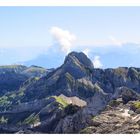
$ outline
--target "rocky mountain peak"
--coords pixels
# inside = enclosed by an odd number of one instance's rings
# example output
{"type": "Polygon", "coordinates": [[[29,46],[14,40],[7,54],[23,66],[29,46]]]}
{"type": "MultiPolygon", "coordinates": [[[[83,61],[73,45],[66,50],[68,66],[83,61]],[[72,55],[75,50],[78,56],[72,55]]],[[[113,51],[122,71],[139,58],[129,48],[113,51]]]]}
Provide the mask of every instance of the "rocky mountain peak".
{"type": "Polygon", "coordinates": [[[64,63],[65,64],[72,64],[81,65],[86,67],[92,69],[94,68],[93,64],[89,58],[82,52],[74,52],[74,51],[70,53],[66,56],[64,63]]]}
{"type": "Polygon", "coordinates": [[[27,67],[14,65],[10,66],[0,66],[0,78],[1,76],[0,85],[0,133],[49,133],[140,133],[140,68],[129,67],[131,68],[124,67],[103,69],[95,69],[89,58],[83,52],[72,52],[67,55],[63,64],[54,70],[47,70],[41,67],[35,66],[27,67]]]}

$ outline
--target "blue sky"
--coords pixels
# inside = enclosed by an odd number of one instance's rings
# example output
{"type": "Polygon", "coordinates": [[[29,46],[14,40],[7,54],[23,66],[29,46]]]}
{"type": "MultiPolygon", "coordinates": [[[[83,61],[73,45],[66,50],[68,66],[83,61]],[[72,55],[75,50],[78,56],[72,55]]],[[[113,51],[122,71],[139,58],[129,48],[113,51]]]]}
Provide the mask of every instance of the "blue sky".
{"type": "Polygon", "coordinates": [[[140,7],[0,7],[0,65],[21,63],[22,64],[26,64],[28,65],[35,64],[49,68],[52,67],[56,67],[63,63],[65,55],[71,51],[82,51],[86,53],[91,59],[96,67],[108,68],[108,67],[131,66],[140,67],[140,11],[140,7]]]}

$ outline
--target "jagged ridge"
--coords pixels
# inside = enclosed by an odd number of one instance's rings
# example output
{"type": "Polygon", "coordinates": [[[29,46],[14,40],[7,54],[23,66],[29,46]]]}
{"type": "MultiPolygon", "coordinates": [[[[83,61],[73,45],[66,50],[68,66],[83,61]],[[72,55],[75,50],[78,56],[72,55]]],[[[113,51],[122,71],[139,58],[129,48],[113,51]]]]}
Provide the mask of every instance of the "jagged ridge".
{"type": "MultiPolygon", "coordinates": [[[[79,133],[83,129],[91,124],[92,124],[92,118],[97,115],[103,110],[110,101],[118,98],[122,98],[123,102],[122,106],[123,106],[130,101],[139,101],[140,83],[140,69],[131,67],[130,68],[122,67],[115,69],[95,69],[92,63],[88,57],[83,53],[71,52],[65,59],[64,63],[58,68],[50,72],[46,75],[41,76],[38,78],[32,78],[28,79],[21,84],[19,90],[10,92],[6,94],[0,98],[0,103],[1,117],[9,118],[8,125],[17,125],[18,129],[16,127],[15,133],[24,127],[24,131],[30,129],[32,133],[36,132],[43,133],[79,133]],[[18,114],[20,116],[17,120],[13,120],[14,116],[18,114]],[[33,122],[30,124],[26,124],[27,126],[22,125],[25,122],[33,122]]],[[[23,72],[30,76],[31,69],[27,69],[23,72]]],[[[40,68],[37,68],[41,73],[40,68]]]]}

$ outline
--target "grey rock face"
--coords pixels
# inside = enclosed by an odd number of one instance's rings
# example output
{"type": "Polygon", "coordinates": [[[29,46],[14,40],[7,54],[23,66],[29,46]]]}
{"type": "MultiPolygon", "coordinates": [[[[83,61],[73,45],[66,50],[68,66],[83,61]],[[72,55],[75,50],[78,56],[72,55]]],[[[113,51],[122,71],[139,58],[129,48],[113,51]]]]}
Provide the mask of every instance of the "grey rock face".
{"type": "Polygon", "coordinates": [[[119,87],[121,88],[117,88],[114,95],[113,94],[113,98],[116,98],[121,97],[124,103],[126,103],[130,101],[137,100],[139,100],[140,98],[140,94],[139,94],[133,90],[129,88],[125,87],[119,87]]]}
{"type": "Polygon", "coordinates": [[[86,106],[79,111],[73,115],[69,116],[67,116],[59,122],[59,123],[56,128],[54,132],[57,133],[78,133],[79,131],[92,123],[91,118],[95,115],[96,115],[105,108],[105,107],[110,99],[109,95],[105,93],[100,89],[100,90],[93,95],[93,97],[89,98],[85,101],[87,101],[87,106],[86,106]]]}
{"type": "Polygon", "coordinates": [[[92,71],[94,67],[93,64],[87,56],[83,53],[72,52],[65,58],[64,65],[62,66],[64,69],[64,70],[71,74],[75,79],[77,79],[83,77],[87,75],[87,71],[88,72],[92,71]]]}
{"type": "Polygon", "coordinates": [[[109,105],[108,105],[104,111],[103,111],[98,115],[94,117],[92,117],[92,122],[89,126],[84,128],[84,129],[80,131],[80,133],[95,134],[131,134],[140,133],[140,127],[139,123],[138,123],[140,119],[140,115],[136,113],[134,113],[131,109],[130,111],[131,102],[126,103],[128,104],[123,104],[118,102],[118,105],[113,107],[109,105]]]}
{"type": "Polygon", "coordinates": [[[93,64],[89,58],[83,53],[82,52],[78,53],[76,52],[73,52],[69,53],[67,57],[65,59],[64,64],[69,63],[69,64],[73,63],[77,63],[75,64],[79,63],[79,65],[83,65],[85,67],[92,69],[94,68],[93,64]]]}

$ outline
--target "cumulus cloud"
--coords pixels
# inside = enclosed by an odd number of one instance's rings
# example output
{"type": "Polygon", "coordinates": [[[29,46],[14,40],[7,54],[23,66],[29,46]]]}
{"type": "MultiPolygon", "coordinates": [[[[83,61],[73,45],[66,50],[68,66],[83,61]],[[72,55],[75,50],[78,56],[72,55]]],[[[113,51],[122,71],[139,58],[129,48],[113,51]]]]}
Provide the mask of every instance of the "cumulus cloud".
{"type": "Polygon", "coordinates": [[[88,56],[89,56],[90,50],[89,48],[85,48],[87,49],[83,50],[83,54],[84,53],[88,56]]]}
{"type": "Polygon", "coordinates": [[[62,29],[58,27],[52,27],[50,30],[50,32],[56,41],[60,46],[61,51],[67,54],[68,53],[70,52],[73,46],[74,41],[76,40],[76,36],[72,33],[67,30],[62,29]]]}
{"type": "Polygon", "coordinates": [[[95,56],[93,60],[94,67],[97,68],[102,68],[103,66],[103,65],[100,60],[100,56],[95,56]]]}

